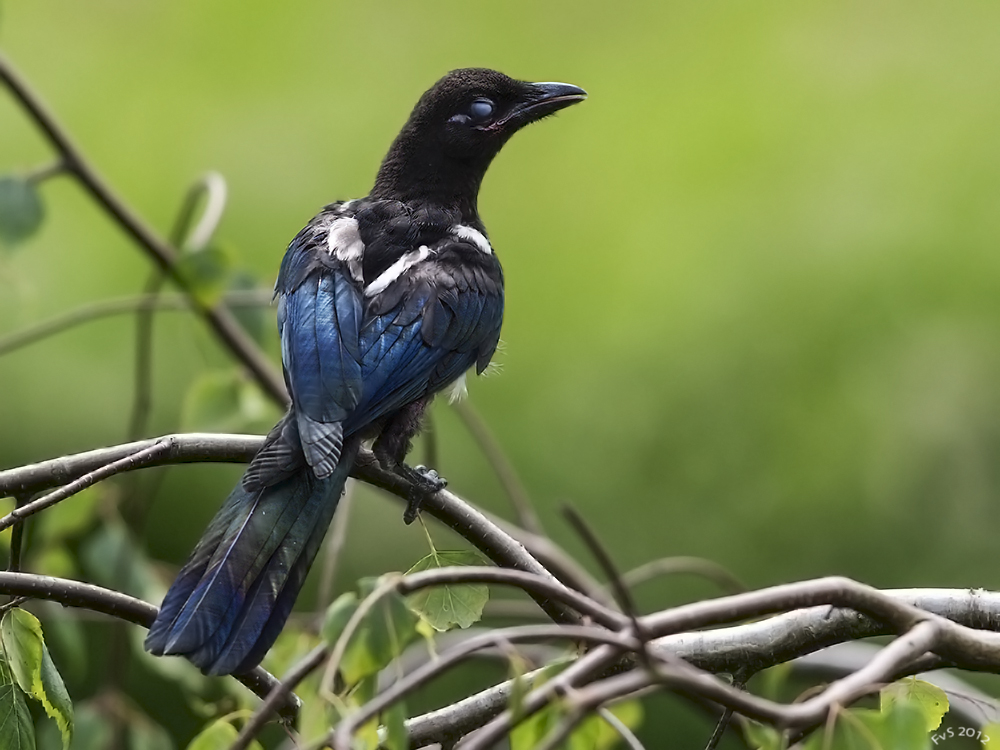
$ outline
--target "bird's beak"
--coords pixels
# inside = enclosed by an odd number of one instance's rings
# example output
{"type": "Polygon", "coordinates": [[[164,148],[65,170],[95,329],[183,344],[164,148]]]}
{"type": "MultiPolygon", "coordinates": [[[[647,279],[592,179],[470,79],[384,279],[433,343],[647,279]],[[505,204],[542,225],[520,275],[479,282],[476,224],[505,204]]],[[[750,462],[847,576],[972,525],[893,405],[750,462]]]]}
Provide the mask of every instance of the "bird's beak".
{"type": "Polygon", "coordinates": [[[515,124],[519,127],[542,118],[571,105],[583,101],[588,96],[585,90],[570,84],[551,82],[529,84],[530,92],[523,102],[517,103],[504,119],[504,124],[511,123],[515,124]]]}

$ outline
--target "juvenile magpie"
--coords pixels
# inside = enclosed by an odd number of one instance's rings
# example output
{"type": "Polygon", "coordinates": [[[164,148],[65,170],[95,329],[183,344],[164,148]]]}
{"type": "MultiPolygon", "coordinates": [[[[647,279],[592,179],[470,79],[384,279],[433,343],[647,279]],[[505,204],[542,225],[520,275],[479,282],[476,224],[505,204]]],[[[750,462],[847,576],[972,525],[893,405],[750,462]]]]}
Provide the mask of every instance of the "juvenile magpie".
{"type": "Polygon", "coordinates": [[[403,476],[413,488],[405,519],[411,522],[422,498],[446,485],[436,473],[403,463],[424,411],[434,394],[447,388],[464,389],[465,372],[473,367],[481,374],[490,361],[499,340],[504,305],[503,274],[477,210],[477,196],[487,168],[507,140],[522,127],[586,98],[583,89],[563,83],[526,83],[484,68],[449,72],[421,97],[384,159],[368,198],[329,204],[292,239],[281,264],[275,290],[284,374],[292,403],[210,525],[166,595],[144,645],[155,655],[184,655],[209,675],[241,673],[256,667],[283,627],[331,520],[362,441],[374,440],[372,451],[382,467],[403,476]]]}

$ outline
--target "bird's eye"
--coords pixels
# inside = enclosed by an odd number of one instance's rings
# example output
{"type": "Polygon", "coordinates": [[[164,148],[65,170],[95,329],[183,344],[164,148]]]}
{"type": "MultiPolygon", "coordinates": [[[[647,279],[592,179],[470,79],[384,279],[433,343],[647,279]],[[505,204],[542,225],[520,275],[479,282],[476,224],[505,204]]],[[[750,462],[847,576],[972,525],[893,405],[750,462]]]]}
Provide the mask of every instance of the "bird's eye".
{"type": "Polygon", "coordinates": [[[492,117],[494,110],[494,103],[488,99],[480,98],[472,102],[469,112],[474,123],[484,123],[492,117]]]}

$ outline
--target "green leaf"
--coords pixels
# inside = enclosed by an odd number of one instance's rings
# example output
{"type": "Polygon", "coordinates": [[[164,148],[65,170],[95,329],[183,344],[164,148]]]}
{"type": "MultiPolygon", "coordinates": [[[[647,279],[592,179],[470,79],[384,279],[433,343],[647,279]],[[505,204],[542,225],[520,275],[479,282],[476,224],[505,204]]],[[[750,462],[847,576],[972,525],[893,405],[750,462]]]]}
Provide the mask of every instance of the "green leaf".
{"type": "MultiPolygon", "coordinates": [[[[489,598],[489,588],[484,584],[461,584],[429,587],[407,597],[408,606],[437,631],[444,632],[455,626],[466,628],[481,619],[483,610],[489,598]]],[[[481,566],[489,563],[479,552],[469,550],[441,551],[433,550],[430,554],[418,561],[407,573],[408,574],[449,566],[481,566]]]]}
{"type": "Polygon", "coordinates": [[[984,750],[1000,750],[1000,723],[990,723],[983,727],[978,738],[983,742],[984,750]]]}
{"type": "Polygon", "coordinates": [[[782,750],[782,741],[781,734],[774,728],[748,719],[744,719],[742,725],[744,736],[752,750],[782,750]]]}
{"type": "MultiPolygon", "coordinates": [[[[363,618],[349,642],[339,666],[346,685],[354,685],[366,677],[375,675],[401,655],[406,646],[417,637],[416,626],[419,620],[410,610],[401,596],[392,591],[380,599],[363,618]]],[[[337,641],[360,602],[343,595],[333,603],[328,611],[323,631],[324,636],[333,647],[337,641]]],[[[361,597],[367,597],[384,579],[367,578],[360,581],[361,597]]]]}
{"type": "Polygon", "coordinates": [[[63,740],[63,747],[68,748],[72,739],[73,727],[73,712],[72,701],[44,643],[41,626],[38,620],[27,611],[17,608],[7,611],[0,623],[0,638],[12,672],[18,685],[24,692],[40,702],[46,713],[57,725],[63,740]]]}
{"type": "Polygon", "coordinates": [[[35,750],[35,740],[34,729],[24,693],[16,685],[10,684],[0,685],[0,750],[35,750]]]}
{"type": "MultiPolygon", "coordinates": [[[[617,730],[613,727],[601,716],[595,714],[589,716],[573,731],[568,739],[568,750],[609,750],[617,745],[620,741],[621,737],[617,730]]],[[[642,720],[642,708],[638,701],[627,701],[615,705],[609,709],[625,726],[632,730],[638,727],[642,720]]]]}
{"type": "Polygon", "coordinates": [[[333,649],[357,608],[359,601],[357,595],[353,592],[346,592],[334,600],[327,609],[321,631],[322,636],[330,648],[333,649]]]}
{"type": "Polygon", "coordinates": [[[932,742],[926,729],[924,716],[918,707],[908,703],[900,703],[884,711],[877,711],[865,709],[842,710],[837,716],[832,729],[825,727],[814,732],[804,744],[804,750],[931,750],[932,742]]]}
{"type": "MultiPolygon", "coordinates": [[[[210,724],[192,739],[186,750],[225,750],[232,745],[239,735],[236,728],[223,717],[210,724]]],[[[261,746],[256,740],[248,746],[254,750],[261,750],[261,746]]]]}
{"type": "Polygon", "coordinates": [[[897,705],[904,703],[911,704],[921,711],[925,719],[927,732],[931,732],[939,727],[944,715],[949,711],[949,701],[945,692],[937,686],[925,681],[910,677],[890,684],[880,691],[880,701],[882,711],[890,710],[897,705]]]}
{"type": "Polygon", "coordinates": [[[513,717],[517,719],[522,715],[524,698],[531,686],[525,678],[525,674],[528,669],[528,663],[516,652],[509,654],[510,677],[512,681],[507,707],[513,717]]]}
{"type": "MultiPolygon", "coordinates": [[[[74,732],[72,750],[105,750],[113,746],[113,731],[112,720],[103,712],[106,708],[97,709],[95,700],[76,704],[74,715],[74,732]]],[[[60,742],[58,731],[52,722],[44,722],[38,726],[36,743],[39,748],[56,748],[60,742]]]]}
{"type": "Polygon", "coordinates": [[[21,178],[7,176],[0,179],[0,239],[9,245],[13,245],[24,240],[37,231],[44,217],[44,207],[36,187],[30,182],[21,178]]]}
{"type": "Polygon", "coordinates": [[[405,724],[406,714],[405,703],[397,702],[386,711],[382,713],[382,721],[385,728],[383,741],[381,747],[385,750],[408,750],[409,746],[408,735],[405,724]]]}
{"type": "Polygon", "coordinates": [[[177,272],[187,284],[190,291],[202,305],[209,306],[216,304],[226,289],[233,264],[234,253],[222,246],[211,246],[202,250],[183,254],[176,265],[177,272]]]}
{"type": "Polygon", "coordinates": [[[0,653],[0,685],[9,684],[14,684],[14,679],[5,658],[0,653]]]}
{"type": "Polygon", "coordinates": [[[520,723],[509,734],[510,750],[534,750],[541,744],[548,733],[555,727],[562,715],[560,704],[554,703],[537,712],[520,723]]]}

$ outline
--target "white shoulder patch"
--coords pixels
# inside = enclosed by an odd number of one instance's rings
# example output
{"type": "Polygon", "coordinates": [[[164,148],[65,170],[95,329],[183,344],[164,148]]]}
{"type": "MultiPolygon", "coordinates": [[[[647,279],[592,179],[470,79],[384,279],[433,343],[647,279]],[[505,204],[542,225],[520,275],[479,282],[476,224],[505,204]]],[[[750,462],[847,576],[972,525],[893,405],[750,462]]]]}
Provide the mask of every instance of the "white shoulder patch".
{"type": "Polygon", "coordinates": [[[469,242],[473,244],[486,255],[492,254],[492,248],[486,237],[478,230],[470,226],[459,224],[455,224],[449,230],[452,235],[458,238],[469,242]]]}
{"type": "Polygon", "coordinates": [[[384,271],[364,289],[365,297],[372,297],[386,289],[391,284],[403,275],[410,268],[426,259],[430,254],[430,248],[425,245],[418,249],[402,256],[384,271]]]}
{"type": "Polygon", "coordinates": [[[441,391],[446,395],[449,405],[463,399],[467,396],[467,371],[441,391]]]}
{"type": "Polygon", "coordinates": [[[342,261],[346,262],[360,260],[364,251],[364,245],[360,237],[358,224],[355,218],[344,217],[335,219],[328,227],[327,244],[330,254],[342,261]]]}

